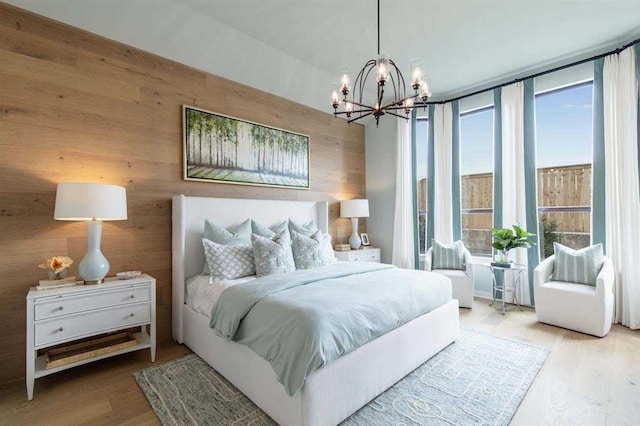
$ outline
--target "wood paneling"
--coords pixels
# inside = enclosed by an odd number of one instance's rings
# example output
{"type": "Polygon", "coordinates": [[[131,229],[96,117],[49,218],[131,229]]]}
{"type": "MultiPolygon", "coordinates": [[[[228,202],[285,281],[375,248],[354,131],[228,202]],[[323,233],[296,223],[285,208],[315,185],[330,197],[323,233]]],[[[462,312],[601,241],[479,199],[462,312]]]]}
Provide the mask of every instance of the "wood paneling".
{"type": "Polygon", "coordinates": [[[364,129],[361,125],[349,125],[330,115],[86,32],[0,3],[0,202],[0,319],[3,325],[3,348],[0,354],[0,383],[19,379],[24,376],[25,295],[29,287],[45,275],[36,266],[49,256],[67,254],[75,260],[72,275],[86,248],[84,224],[53,221],[56,184],[65,181],[85,181],[117,184],[127,187],[129,220],[104,224],[102,249],[111,264],[111,274],[123,270],[140,269],[156,277],[158,288],[158,337],[160,342],[171,340],[171,196],[180,193],[199,196],[330,201],[330,231],[337,242],[346,242],[350,234],[350,222],[339,218],[338,200],[365,196],[364,129]],[[309,135],[311,147],[310,191],[182,181],[182,108],[183,103],[260,123],[309,135]]]}

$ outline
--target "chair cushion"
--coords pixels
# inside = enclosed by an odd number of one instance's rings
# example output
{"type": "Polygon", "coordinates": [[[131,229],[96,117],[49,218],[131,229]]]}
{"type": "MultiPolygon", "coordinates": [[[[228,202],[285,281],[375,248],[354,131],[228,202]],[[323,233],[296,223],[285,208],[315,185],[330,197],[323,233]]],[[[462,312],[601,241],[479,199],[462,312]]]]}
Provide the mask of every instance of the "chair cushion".
{"type": "Polygon", "coordinates": [[[464,258],[464,250],[465,250],[463,242],[460,239],[452,244],[443,244],[433,239],[433,258],[432,269],[444,269],[463,270],[465,269],[464,258]]]}
{"type": "Polygon", "coordinates": [[[557,281],[550,281],[542,284],[541,287],[567,293],[575,293],[592,296],[596,296],[596,290],[595,286],[557,281]]]}
{"type": "Polygon", "coordinates": [[[467,276],[464,270],[450,269],[432,269],[432,272],[440,274],[449,277],[467,277],[467,276]]]}
{"type": "Polygon", "coordinates": [[[604,256],[601,244],[587,247],[579,250],[575,250],[554,242],[554,250],[555,254],[553,280],[574,283],[578,283],[596,286],[597,277],[602,267],[604,260],[604,256]]]}

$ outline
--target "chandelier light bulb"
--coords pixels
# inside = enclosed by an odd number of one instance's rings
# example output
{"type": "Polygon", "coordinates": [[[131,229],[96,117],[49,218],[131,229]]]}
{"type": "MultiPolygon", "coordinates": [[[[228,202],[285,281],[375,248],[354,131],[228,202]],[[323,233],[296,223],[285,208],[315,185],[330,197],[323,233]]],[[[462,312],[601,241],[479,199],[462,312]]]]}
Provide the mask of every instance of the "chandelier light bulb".
{"type": "Polygon", "coordinates": [[[420,68],[414,68],[412,75],[412,83],[413,85],[417,84],[419,85],[422,79],[422,72],[420,68]]]}
{"type": "Polygon", "coordinates": [[[389,63],[389,59],[387,54],[382,54],[378,56],[377,63],[377,80],[379,84],[383,86],[389,79],[389,69],[388,65],[389,63]]]}
{"type": "Polygon", "coordinates": [[[422,80],[419,87],[419,94],[420,98],[424,101],[426,101],[431,94],[429,88],[429,84],[426,80],[422,80]]]}
{"type": "Polygon", "coordinates": [[[348,118],[352,116],[351,115],[353,111],[353,105],[351,102],[345,101],[345,109],[346,115],[348,118]]]}
{"type": "Polygon", "coordinates": [[[404,101],[405,113],[407,115],[411,113],[412,108],[414,104],[414,102],[413,98],[409,98],[411,99],[407,99],[404,101]]]}
{"type": "Polygon", "coordinates": [[[341,91],[345,97],[348,94],[350,90],[350,79],[349,75],[345,73],[345,74],[342,75],[341,82],[341,91]]]}
{"type": "Polygon", "coordinates": [[[423,74],[424,64],[421,58],[415,58],[410,62],[411,72],[411,85],[414,90],[418,90],[423,80],[423,74]]]}
{"type": "Polygon", "coordinates": [[[339,95],[337,91],[335,89],[332,93],[331,99],[333,108],[336,110],[340,102],[339,95]]]}

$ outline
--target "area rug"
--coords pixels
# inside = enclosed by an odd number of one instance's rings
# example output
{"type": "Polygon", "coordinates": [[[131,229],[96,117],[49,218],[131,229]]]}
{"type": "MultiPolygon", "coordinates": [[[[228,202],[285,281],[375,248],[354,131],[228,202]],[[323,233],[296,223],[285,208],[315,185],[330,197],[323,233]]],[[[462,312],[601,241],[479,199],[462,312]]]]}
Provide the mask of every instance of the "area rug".
{"type": "MultiPolygon", "coordinates": [[[[463,328],[460,338],[347,419],[342,424],[346,426],[409,425],[507,425],[514,414],[550,351],[529,344],[463,328]]],[[[273,421],[238,390],[196,355],[192,354],[179,359],[136,372],[134,376],[163,425],[275,425],[273,421]]]]}

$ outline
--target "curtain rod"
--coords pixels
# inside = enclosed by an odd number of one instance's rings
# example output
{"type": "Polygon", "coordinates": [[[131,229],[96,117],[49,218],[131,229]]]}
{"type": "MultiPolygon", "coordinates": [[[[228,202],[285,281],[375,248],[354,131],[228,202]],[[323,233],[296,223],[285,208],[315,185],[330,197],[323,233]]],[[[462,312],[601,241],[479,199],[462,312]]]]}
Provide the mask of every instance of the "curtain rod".
{"type": "Polygon", "coordinates": [[[538,77],[582,64],[588,62],[596,60],[612,54],[618,54],[624,50],[636,44],[640,43],[640,37],[616,49],[574,62],[536,73],[525,77],[517,78],[511,81],[495,85],[491,87],[479,90],[463,95],[440,101],[434,101],[425,103],[428,105],[442,104],[455,101],[474,96],[481,93],[493,90],[529,79],[538,77]]]}

